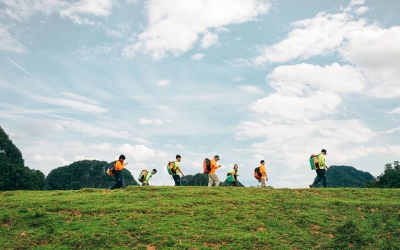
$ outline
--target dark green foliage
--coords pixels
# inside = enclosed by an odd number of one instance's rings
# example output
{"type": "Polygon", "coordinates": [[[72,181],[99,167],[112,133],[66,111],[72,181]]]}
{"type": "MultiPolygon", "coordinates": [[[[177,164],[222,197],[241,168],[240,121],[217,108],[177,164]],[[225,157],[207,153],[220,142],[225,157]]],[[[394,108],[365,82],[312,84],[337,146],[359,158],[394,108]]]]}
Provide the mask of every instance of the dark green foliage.
{"type": "Polygon", "coordinates": [[[198,173],[193,176],[191,175],[185,176],[186,178],[182,180],[181,181],[181,185],[186,186],[207,186],[208,184],[208,175],[203,173],[198,173]]]}
{"type": "MultiPolygon", "coordinates": [[[[326,175],[328,187],[366,187],[366,183],[375,179],[369,172],[365,172],[358,170],[353,167],[349,166],[331,166],[327,172],[326,175]]],[[[322,187],[322,181],[315,186],[317,187],[322,187]]]]}
{"type": "Polygon", "coordinates": [[[24,166],[24,161],[22,157],[21,151],[16,147],[2,128],[0,126],[0,190],[44,190],[46,187],[45,176],[41,171],[29,169],[29,168],[24,166]]]}
{"type": "Polygon", "coordinates": [[[395,161],[394,164],[386,164],[384,172],[380,176],[379,175],[375,181],[375,179],[368,183],[367,187],[378,188],[400,188],[400,166],[399,161],[395,161]]]}
{"type": "MultiPolygon", "coordinates": [[[[109,176],[106,172],[107,168],[111,164],[104,161],[92,160],[84,160],[75,162],[67,166],[60,167],[52,170],[46,178],[46,181],[51,189],[56,190],[63,190],[87,188],[108,188],[115,183],[115,179],[109,176]]],[[[123,169],[122,173],[124,182],[124,186],[134,185],[138,185],[134,179],[131,174],[127,169],[123,169]]]]}
{"type": "MultiPolygon", "coordinates": [[[[203,173],[198,173],[195,175],[187,175],[181,178],[181,185],[184,186],[208,186],[208,175],[203,173]]],[[[229,185],[226,179],[225,180],[225,181],[220,183],[220,186],[230,186],[230,183],[229,185]]],[[[238,183],[239,187],[244,187],[244,185],[239,181],[238,183]]],[[[215,186],[215,184],[212,185],[215,186]]]]}

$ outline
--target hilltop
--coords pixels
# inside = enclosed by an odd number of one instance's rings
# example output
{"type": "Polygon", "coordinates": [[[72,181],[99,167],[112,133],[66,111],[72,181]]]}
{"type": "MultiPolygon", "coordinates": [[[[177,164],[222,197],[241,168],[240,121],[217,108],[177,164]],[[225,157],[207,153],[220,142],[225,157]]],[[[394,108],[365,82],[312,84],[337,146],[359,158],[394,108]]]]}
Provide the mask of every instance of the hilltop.
{"type": "Polygon", "coordinates": [[[350,188],[320,189],[288,189],[177,187],[146,187],[130,186],[123,190],[110,191],[102,189],[85,189],[73,191],[9,191],[0,193],[1,209],[0,245],[6,249],[40,248],[45,249],[107,249],[111,248],[130,249],[314,249],[400,249],[400,193],[398,189],[354,189],[350,188]]]}

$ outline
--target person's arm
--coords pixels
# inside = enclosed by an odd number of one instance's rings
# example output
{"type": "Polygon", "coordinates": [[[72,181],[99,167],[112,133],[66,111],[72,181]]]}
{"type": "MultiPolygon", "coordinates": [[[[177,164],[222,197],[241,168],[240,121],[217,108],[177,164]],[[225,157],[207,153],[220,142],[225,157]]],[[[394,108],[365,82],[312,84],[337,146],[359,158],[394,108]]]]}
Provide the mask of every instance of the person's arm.
{"type": "Polygon", "coordinates": [[[184,175],[180,168],[181,167],[177,167],[177,169],[182,175],[183,178],[184,176],[184,175]]]}

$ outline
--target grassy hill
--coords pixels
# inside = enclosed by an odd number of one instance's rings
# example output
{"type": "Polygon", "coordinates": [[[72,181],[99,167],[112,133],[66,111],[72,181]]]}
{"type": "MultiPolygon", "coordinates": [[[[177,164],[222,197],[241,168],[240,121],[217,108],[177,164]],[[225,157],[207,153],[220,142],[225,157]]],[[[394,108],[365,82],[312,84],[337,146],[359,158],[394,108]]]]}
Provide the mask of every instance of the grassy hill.
{"type": "Polygon", "coordinates": [[[400,249],[400,189],[284,189],[181,187],[138,187],[131,186],[123,190],[84,189],[75,191],[9,191],[0,193],[0,245],[2,249],[108,249],[112,248],[123,249],[320,249],[400,249]]]}

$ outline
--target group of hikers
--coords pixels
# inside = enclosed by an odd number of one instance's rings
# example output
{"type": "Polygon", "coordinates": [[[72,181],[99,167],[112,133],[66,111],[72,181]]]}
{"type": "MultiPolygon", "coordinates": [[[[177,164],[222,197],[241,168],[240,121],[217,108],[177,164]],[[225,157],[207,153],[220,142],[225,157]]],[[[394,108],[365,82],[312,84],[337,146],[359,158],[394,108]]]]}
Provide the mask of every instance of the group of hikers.
{"type": "MultiPolygon", "coordinates": [[[[322,180],[324,188],[327,186],[326,179],[326,172],[328,168],[325,163],[325,156],[327,152],[325,149],[321,149],[321,154],[317,155],[313,154],[310,158],[311,168],[316,170],[317,175],[313,183],[308,187],[312,188],[322,180]]],[[[211,161],[207,157],[203,163],[203,170],[208,176],[208,187],[210,187],[214,184],[218,187],[221,181],[215,171],[222,166],[217,164],[220,159],[218,155],[215,155],[211,161]]],[[[123,168],[128,164],[124,162],[126,158],[124,155],[120,155],[119,159],[107,171],[111,176],[115,177],[116,181],[114,185],[110,189],[122,188],[123,184],[122,173],[123,168]]],[[[175,183],[175,186],[181,186],[181,176],[185,177],[180,167],[180,163],[182,158],[180,155],[176,155],[176,160],[168,162],[167,171],[172,177],[175,183]]],[[[266,182],[268,179],[264,160],[260,160],[260,166],[255,169],[254,175],[262,188],[266,187],[266,182]]],[[[227,174],[227,181],[232,186],[238,186],[239,167],[238,164],[234,164],[233,168],[227,174]]],[[[141,182],[143,186],[148,186],[150,178],[158,172],[155,168],[152,171],[142,170],[138,178],[139,182],[141,182]]]]}

